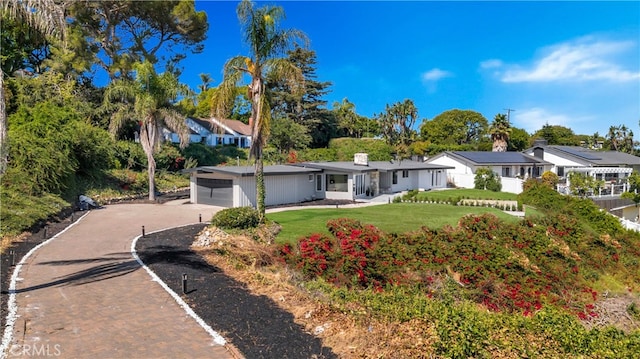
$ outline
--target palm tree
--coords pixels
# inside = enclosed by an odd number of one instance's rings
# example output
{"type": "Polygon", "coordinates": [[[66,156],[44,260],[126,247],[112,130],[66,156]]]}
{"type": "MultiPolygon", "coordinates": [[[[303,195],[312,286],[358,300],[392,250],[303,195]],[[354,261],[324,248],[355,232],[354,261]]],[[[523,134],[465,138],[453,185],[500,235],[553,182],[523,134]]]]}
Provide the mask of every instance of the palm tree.
{"type": "Polygon", "coordinates": [[[139,138],[148,162],[149,200],[155,200],[155,176],[156,164],[154,156],[159,147],[162,137],[160,132],[162,128],[166,127],[180,135],[182,148],[186,145],[188,138],[188,132],[184,116],[174,109],[173,103],[178,96],[188,94],[189,90],[187,86],[180,83],[173,73],[167,71],[158,75],[150,62],[146,61],[142,63],[134,63],[135,79],[131,80],[123,78],[112,82],[105,91],[105,106],[108,106],[111,101],[118,100],[123,102],[113,114],[110,124],[110,132],[115,135],[127,121],[138,121],[140,128],[139,138]]]}
{"type": "Polygon", "coordinates": [[[492,152],[506,152],[508,144],[509,137],[511,132],[511,128],[509,122],[505,114],[497,114],[494,118],[494,120],[489,129],[489,133],[491,134],[491,139],[493,142],[492,152]]]}
{"type": "MultiPolygon", "coordinates": [[[[22,20],[38,31],[45,35],[57,35],[63,39],[66,31],[66,25],[64,12],[64,8],[53,0],[2,0],[0,3],[0,15],[13,19],[22,20]]],[[[7,130],[7,121],[4,86],[4,73],[0,68],[0,175],[4,174],[8,159],[7,130]]]]}
{"type": "Polygon", "coordinates": [[[237,13],[244,35],[244,39],[250,50],[250,56],[237,56],[228,60],[224,66],[223,79],[212,99],[212,115],[220,119],[229,117],[237,90],[244,82],[245,76],[251,79],[247,87],[247,93],[251,106],[251,115],[249,123],[252,129],[252,142],[250,150],[250,156],[255,159],[256,197],[256,205],[262,223],[264,221],[265,207],[265,189],[263,171],[263,149],[269,136],[271,112],[266,83],[268,79],[272,81],[285,81],[293,92],[304,91],[304,77],[302,71],[284,56],[287,50],[293,47],[298,40],[307,42],[306,36],[300,31],[293,29],[280,29],[277,24],[285,17],[282,7],[266,5],[256,9],[251,0],[244,0],[237,6],[237,13]]]}

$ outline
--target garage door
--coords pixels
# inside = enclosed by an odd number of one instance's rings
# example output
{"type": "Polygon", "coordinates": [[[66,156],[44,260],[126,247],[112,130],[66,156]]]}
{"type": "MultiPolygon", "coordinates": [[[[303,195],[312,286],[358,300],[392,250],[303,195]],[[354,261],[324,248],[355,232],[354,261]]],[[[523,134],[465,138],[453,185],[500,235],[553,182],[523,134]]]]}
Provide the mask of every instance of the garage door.
{"type": "Polygon", "coordinates": [[[197,203],[225,207],[233,207],[233,184],[232,180],[222,179],[198,178],[197,181],[197,203]]]}

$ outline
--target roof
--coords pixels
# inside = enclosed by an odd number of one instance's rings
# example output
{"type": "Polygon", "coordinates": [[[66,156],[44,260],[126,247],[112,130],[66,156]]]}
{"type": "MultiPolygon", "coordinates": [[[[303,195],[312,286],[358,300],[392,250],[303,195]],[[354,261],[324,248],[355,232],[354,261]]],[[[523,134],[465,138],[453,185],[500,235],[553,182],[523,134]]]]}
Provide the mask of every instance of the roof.
{"type": "Polygon", "coordinates": [[[229,130],[243,136],[251,136],[251,130],[250,126],[238,120],[226,119],[219,120],[215,118],[205,119],[197,118],[193,117],[189,117],[189,119],[206,129],[212,132],[215,132],[215,127],[220,126],[228,132],[229,130]]]}
{"type": "Polygon", "coordinates": [[[232,120],[226,119],[228,120],[223,120],[223,124],[229,127],[230,128],[234,131],[242,135],[250,136],[252,131],[250,126],[240,121],[236,120],[232,120]]]}
{"type": "MultiPolygon", "coordinates": [[[[203,166],[201,167],[194,168],[184,171],[187,172],[210,173],[219,173],[242,177],[254,176],[255,172],[255,166],[203,166]]],[[[288,165],[273,165],[269,166],[264,166],[264,176],[281,175],[288,175],[321,172],[321,169],[308,168],[304,168],[288,165]]]]}
{"type": "Polygon", "coordinates": [[[383,172],[401,170],[430,170],[447,169],[451,167],[410,160],[404,160],[400,161],[371,161],[366,165],[357,165],[350,161],[338,162],[313,162],[295,163],[296,166],[315,168],[326,170],[342,172],[359,173],[378,171],[383,172]]]}
{"type": "Polygon", "coordinates": [[[527,165],[540,164],[538,165],[551,164],[548,162],[540,159],[520,152],[500,152],[478,151],[454,151],[450,152],[448,151],[444,153],[456,159],[460,159],[471,162],[476,165],[527,165]]]}
{"type": "Polygon", "coordinates": [[[547,146],[538,146],[533,148],[541,148],[547,151],[566,157],[577,159],[589,163],[594,166],[603,166],[640,165],[640,157],[622,152],[612,151],[597,151],[578,146],[545,145],[547,146]]]}

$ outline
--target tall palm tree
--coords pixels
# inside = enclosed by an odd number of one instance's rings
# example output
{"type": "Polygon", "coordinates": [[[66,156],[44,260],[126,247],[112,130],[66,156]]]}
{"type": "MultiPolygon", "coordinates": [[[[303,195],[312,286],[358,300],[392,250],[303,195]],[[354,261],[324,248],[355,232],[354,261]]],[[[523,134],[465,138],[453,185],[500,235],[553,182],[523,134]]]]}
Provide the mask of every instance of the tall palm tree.
{"type": "Polygon", "coordinates": [[[185,121],[185,117],[175,110],[173,103],[179,95],[185,95],[190,92],[187,86],[180,83],[173,73],[168,71],[158,75],[150,61],[134,64],[135,79],[120,79],[113,82],[106,88],[104,100],[107,106],[112,101],[122,101],[112,116],[110,124],[110,132],[115,135],[127,121],[137,121],[140,126],[139,136],[140,142],[147,157],[148,165],[149,200],[155,200],[155,176],[156,164],[154,156],[162,139],[161,132],[163,126],[179,134],[182,148],[187,144],[188,136],[188,131],[185,121]]]}
{"type": "Polygon", "coordinates": [[[243,85],[246,75],[250,80],[247,89],[248,98],[251,103],[251,115],[249,123],[252,130],[252,142],[250,150],[250,156],[255,159],[256,195],[256,206],[260,216],[260,220],[264,222],[265,206],[265,189],[263,171],[263,149],[269,136],[271,112],[266,83],[268,79],[274,81],[278,80],[287,82],[292,91],[304,91],[304,77],[302,71],[285,57],[286,51],[292,48],[298,41],[307,42],[306,34],[294,29],[280,29],[278,25],[285,15],[282,7],[266,5],[256,9],[251,0],[244,0],[237,6],[237,13],[244,35],[244,39],[250,50],[250,56],[237,56],[228,60],[223,69],[223,79],[212,99],[212,116],[219,118],[227,118],[231,112],[237,92],[237,88],[243,85]]]}
{"type": "Polygon", "coordinates": [[[507,118],[505,114],[497,114],[494,118],[494,120],[489,129],[489,133],[490,133],[493,143],[492,152],[506,152],[511,131],[511,127],[507,118]]]}
{"type": "MultiPolygon", "coordinates": [[[[66,29],[66,24],[63,6],[53,0],[2,0],[0,3],[0,15],[13,19],[17,19],[26,22],[30,26],[45,35],[57,35],[63,39],[66,29]]],[[[4,174],[8,159],[7,130],[7,121],[4,86],[4,73],[0,68],[0,175],[4,174]]]]}

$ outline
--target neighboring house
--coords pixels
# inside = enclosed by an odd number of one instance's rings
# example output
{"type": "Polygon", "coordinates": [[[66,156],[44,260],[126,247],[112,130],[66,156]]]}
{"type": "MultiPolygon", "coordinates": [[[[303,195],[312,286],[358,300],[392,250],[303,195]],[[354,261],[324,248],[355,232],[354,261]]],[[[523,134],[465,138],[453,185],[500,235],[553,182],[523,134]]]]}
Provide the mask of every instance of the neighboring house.
{"type": "Polygon", "coordinates": [[[518,194],[522,192],[522,183],[528,178],[532,177],[536,178],[541,176],[545,171],[550,170],[552,164],[541,159],[519,152],[499,152],[477,151],[447,151],[426,160],[429,163],[444,166],[448,166],[453,168],[447,170],[447,181],[453,184],[457,187],[470,188],[475,188],[475,175],[478,168],[490,168],[495,173],[501,177],[502,187],[502,191],[518,194]]]}
{"type": "MultiPolygon", "coordinates": [[[[365,161],[343,162],[313,162],[271,166],[264,166],[266,194],[265,205],[270,206],[302,202],[317,199],[345,199],[350,200],[373,197],[383,193],[392,193],[408,190],[427,190],[446,187],[446,171],[448,167],[414,161],[370,162],[365,161]]],[[[256,186],[253,166],[216,166],[214,167],[199,167],[189,170],[191,174],[191,202],[226,207],[255,206],[256,186]]]]}
{"type": "Polygon", "coordinates": [[[551,171],[557,174],[561,180],[560,190],[564,193],[569,185],[567,179],[569,172],[578,172],[585,173],[599,180],[604,180],[606,185],[601,194],[618,194],[625,191],[626,187],[626,178],[634,171],[640,170],[640,157],[621,152],[613,151],[597,151],[578,146],[547,145],[545,140],[539,140],[535,142],[533,147],[523,151],[525,153],[553,164],[551,171]]]}
{"type": "MultiPolygon", "coordinates": [[[[189,140],[190,143],[203,143],[209,146],[228,145],[234,145],[241,148],[249,148],[251,145],[251,129],[248,125],[236,120],[219,120],[215,118],[203,119],[188,117],[185,122],[191,133],[189,140]]],[[[179,135],[164,128],[163,133],[165,140],[175,143],[180,143],[179,135]]]]}

